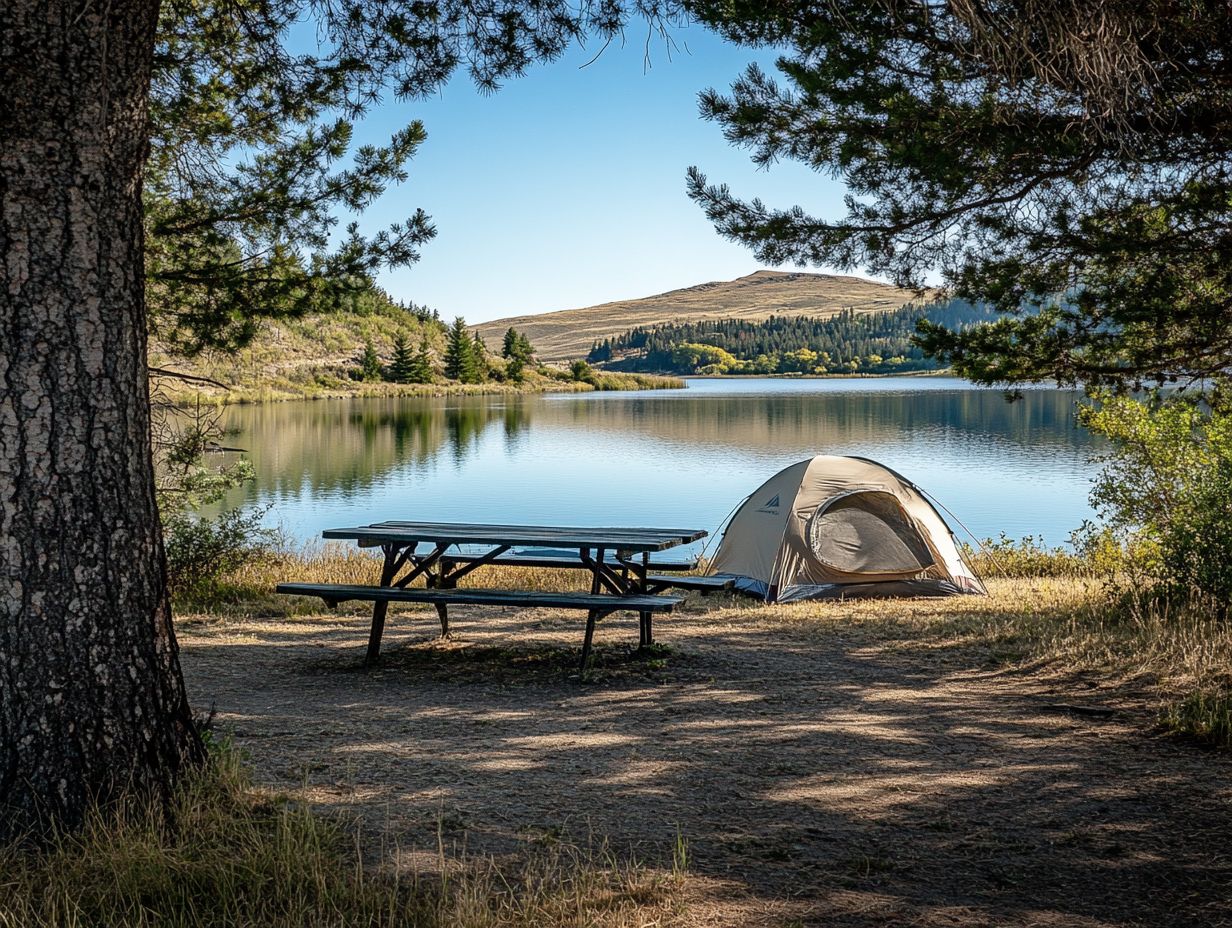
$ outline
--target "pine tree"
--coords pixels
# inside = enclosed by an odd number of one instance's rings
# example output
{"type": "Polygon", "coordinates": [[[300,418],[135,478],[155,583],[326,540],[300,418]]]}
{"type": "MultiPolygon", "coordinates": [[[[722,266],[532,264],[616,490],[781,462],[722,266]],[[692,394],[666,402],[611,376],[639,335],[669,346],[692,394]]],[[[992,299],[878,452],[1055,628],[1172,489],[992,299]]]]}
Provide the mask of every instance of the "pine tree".
{"type": "Polygon", "coordinates": [[[387,372],[387,379],[395,383],[408,383],[415,382],[413,375],[413,359],[406,335],[400,332],[393,338],[393,352],[392,359],[387,372]]]}
{"type": "Polygon", "coordinates": [[[517,334],[517,349],[519,358],[526,363],[530,363],[533,359],[535,353],[535,349],[523,331],[517,334]]]}
{"type": "Polygon", "coordinates": [[[474,379],[470,382],[480,383],[488,379],[491,369],[488,361],[486,345],[477,332],[473,335],[472,350],[473,372],[474,379]]]}
{"type": "Polygon", "coordinates": [[[381,364],[372,342],[368,340],[365,344],[360,364],[361,378],[365,381],[378,381],[382,379],[381,364]]]}
{"type": "Polygon", "coordinates": [[[473,355],[474,347],[464,319],[458,316],[450,327],[445,357],[445,373],[448,378],[456,380],[461,383],[475,383],[475,365],[473,355]]]}
{"type": "Polygon", "coordinates": [[[435,377],[428,349],[428,339],[426,333],[422,337],[418,350],[411,361],[410,382],[417,383],[431,383],[435,377]]]}
{"type": "Polygon", "coordinates": [[[506,359],[514,359],[518,357],[518,352],[519,344],[517,331],[511,326],[506,332],[503,339],[502,350],[502,357],[506,359]]]}

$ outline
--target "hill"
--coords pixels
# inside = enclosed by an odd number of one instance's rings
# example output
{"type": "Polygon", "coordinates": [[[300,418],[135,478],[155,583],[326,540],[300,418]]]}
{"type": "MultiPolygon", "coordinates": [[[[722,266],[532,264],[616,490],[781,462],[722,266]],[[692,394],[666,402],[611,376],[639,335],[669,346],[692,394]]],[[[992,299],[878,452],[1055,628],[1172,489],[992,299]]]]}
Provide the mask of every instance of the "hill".
{"type": "Polygon", "coordinates": [[[618,301],[589,307],[501,319],[473,326],[491,349],[499,351],[502,336],[511,325],[528,336],[543,361],[564,361],[586,356],[594,342],[616,337],[633,328],[716,319],[764,320],[773,315],[827,317],[849,308],[858,313],[891,310],[919,297],[910,291],[858,277],[798,272],[759,271],[735,280],[706,283],[639,299],[618,301]]]}
{"type": "Polygon", "coordinates": [[[520,382],[505,382],[506,362],[495,354],[485,359],[490,375],[481,383],[459,383],[443,376],[447,337],[446,327],[430,309],[398,305],[377,289],[358,298],[350,308],[266,321],[250,344],[233,353],[206,353],[189,359],[169,351],[155,335],[150,338],[149,359],[151,366],[214,382],[159,377],[154,381],[160,397],[172,402],[191,402],[201,396],[221,403],[303,398],[502,392],[588,391],[594,389],[643,389],[682,386],[679,380],[630,374],[592,372],[580,380],[560,368],[528,365],[520,382]],[[379,365],[387,370],[393,357],[394,337],[401,334],[415,350],[425,341],[434,380],[426,384],[363,380],[360,374],[366,345],[371,345],[379,365]]]}

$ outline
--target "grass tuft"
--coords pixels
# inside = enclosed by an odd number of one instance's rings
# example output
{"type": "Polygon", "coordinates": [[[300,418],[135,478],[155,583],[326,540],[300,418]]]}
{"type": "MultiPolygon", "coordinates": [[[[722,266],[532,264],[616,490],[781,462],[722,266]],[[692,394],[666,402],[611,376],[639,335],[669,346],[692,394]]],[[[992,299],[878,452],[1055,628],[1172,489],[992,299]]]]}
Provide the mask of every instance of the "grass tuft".
{"type": "Polygon", "coordinates": [[[1193,692],[1183,699],[1169,706],[1161,716],[1165,729],[1175,734],[1192,738],[1202,743],[1225,749],[1232,748],[1232,692],[1226,689],[1203,690],[1193,692]]]}
{"type": "Polygon", "coordinates": [[[425,875],[366,863],[359,851],[360,836],[339,819],[322,817],[303,804],[274,799],[254,790],[238,752],[223,744],[203,771],[182,781],[169,813],[136,803],[92,813],[80,833],[58,835],[46,849],[0,848],[0,928],[89,928],[122,925],[128,928],[216,928],[257,925],[273,928],[329,928],[413,926],[420,928],[519,928],[586,925],[607,928],[673,923],[681,911],[674,879],[618,860],[608,853],[553,845],[504,866],[490,859],[443,863],[439,874],[425,875]]]}

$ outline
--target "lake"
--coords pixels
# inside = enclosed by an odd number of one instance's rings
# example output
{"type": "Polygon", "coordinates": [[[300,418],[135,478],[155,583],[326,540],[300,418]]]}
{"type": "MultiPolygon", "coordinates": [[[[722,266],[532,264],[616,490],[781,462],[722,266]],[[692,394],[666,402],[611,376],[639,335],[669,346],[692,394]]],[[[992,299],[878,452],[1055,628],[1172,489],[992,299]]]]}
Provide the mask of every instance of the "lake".
{"type": "Polygon", "coordinates": [[[818,453],[848,454],[874,458],[898,471],[934,496],[978,537],[1033,535],[1058,545],[1091,513],[1086,499],[1100,442],[1075,426],[1073,409],[1079,392],[1032,388],[1012,404],[999,393],[944,376],[840,379],[691,379],[686,390],[540,395],[306,401],[230,407],[226,410],[227,444],[245,449],[257,472],[256,483],[231,493],[226,504],[269,508],[266,519],[297,542],[315,541],[323,528],[399,519],[715,528],[738,503],[780,468],[818,453]]]}

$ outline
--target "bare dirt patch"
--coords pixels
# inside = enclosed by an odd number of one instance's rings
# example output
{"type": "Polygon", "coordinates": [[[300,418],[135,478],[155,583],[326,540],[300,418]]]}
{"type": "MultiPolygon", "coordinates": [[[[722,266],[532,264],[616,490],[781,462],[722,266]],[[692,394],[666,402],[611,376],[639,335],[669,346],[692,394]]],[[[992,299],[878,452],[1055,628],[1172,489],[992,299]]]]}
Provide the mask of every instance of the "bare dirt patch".
{"type": "Polygon", "coordinates": [[[1153,706],[1139,695],[1065,677],[1005,668],[991,656],[960,642],[916,648],[867,626],[811,625],[796,615],[693,600],[690,609],[658,624],[661,650],[638,656],[635,618],[613,617],[600,625],[598,667],[588,683],[571,676],[581,629],[576,617],[542,611],[458,610],[453,642],[435,643],[435,613],[406,609],[390,616],[384,665],[371,673],[360,668],[367,627],[364,614],[186,621],[180,631],[190,690],[203,708],[216,701],[220,724],[248,751],[264,784],[362,815],[368,828],[392,838],[408,858],[439,846],[501,855],[536,843],[605,841],[614,852],[670,869],[681,838],[688,844],[689,925],[1232,926],[1232,791],[1229,758],[1156,734],[1153,706]],[[1058,710],[1058,704],[1112,708],[1111,717],[1058,710]]]}

